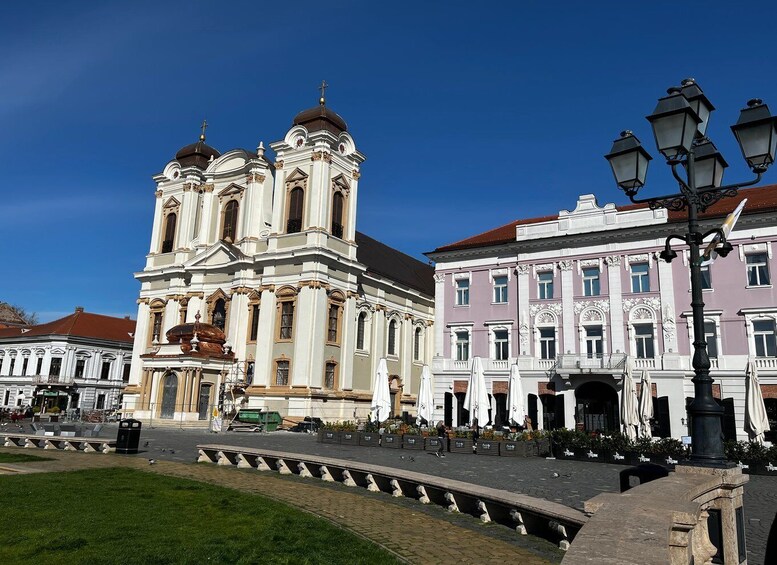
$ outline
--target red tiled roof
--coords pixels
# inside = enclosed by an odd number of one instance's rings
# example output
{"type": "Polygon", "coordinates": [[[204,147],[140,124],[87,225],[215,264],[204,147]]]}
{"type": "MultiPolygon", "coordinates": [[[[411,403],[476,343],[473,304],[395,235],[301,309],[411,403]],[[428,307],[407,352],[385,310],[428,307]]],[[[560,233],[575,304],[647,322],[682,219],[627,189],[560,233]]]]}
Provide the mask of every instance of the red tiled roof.
{"type": "MultiPolygon", "coordinates": [[[[745,208],[744,214],[777,210],[777,185],[769,185],[739,190],[738,196],[731,198],[725,198],[715,204],[699,215],[700,218],[708,218],[723,217],[730,213],[739,203],[743,198],[747,198],[748,202],[745,208]]],[[[440,252],[460,250],[481,247],[488,247],[510,243],[515,241],[516,226],[525,225],[557,220],[557,215],[541,217],[517,220],[496,228],[468,238],[435,249],[434,252],[440,252]]],[[[687,216],[685,211],[675,212],[671,210],[668,214],[669,222],[685,221],[687,216]]],[[[646,208],[647,204],[630,204],[616,207],[617,211],[625,211],[646,208]]]]}
{"type": "Polygon", "coordinates": [[[113,317],[85,312],[79,310],[63,318],[43,324],[25,327],[26,332],[22,333],[20,328],[10,328],[0,329],[0,338],[17,338],[21,336],[28,337],[51,335],[63,335],[117,341],[128,343],[132,343],[136,324],[134,320],[113,317]]]}

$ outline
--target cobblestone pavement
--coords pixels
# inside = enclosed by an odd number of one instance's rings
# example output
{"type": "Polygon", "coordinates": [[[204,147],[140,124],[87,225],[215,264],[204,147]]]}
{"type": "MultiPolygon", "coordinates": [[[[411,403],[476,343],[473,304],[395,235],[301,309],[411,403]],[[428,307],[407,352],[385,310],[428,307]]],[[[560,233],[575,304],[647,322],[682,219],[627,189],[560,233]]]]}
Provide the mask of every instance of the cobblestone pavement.
{"type": "MultiPolygon", "coordinates": [[[[449,454],[441,460],[424,452],[317,443],[315,435],[286,432],[257,433],[241,432],[212,433],[202,430],[144,427],[141,432],[141,453],[125,458],[146,460],[151,457],[160,460],[184,462],[195,462],[198,453],[195,445],[206,443],[246,446],[282,451],[320,455],[416,471],[520,493],[561,503],[581,510],[584,501],[602,492],[617,492],[619,485],[619,473],[625,467],[616,465],[534,458],[487,457],[463,454],[449,454]]],[[[763,565],[766,540],[777,510],[777,478],[752,475],[745,489],[745,513],[747,521],[748,562],[752,565],[763,565]]],[[[102,434],[109,437],[115,434],[115,426],[108,426],[102,434]]]]}

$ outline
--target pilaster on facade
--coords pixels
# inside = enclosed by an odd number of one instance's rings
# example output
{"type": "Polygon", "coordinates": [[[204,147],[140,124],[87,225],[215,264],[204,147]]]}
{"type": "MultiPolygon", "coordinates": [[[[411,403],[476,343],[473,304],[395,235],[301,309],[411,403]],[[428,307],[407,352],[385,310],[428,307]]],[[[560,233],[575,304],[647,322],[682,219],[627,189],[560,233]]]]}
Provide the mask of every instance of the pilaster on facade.
{"type": "MultiPolygon", "coordinates": [[[[574,294],[572,260],[563,260],[558,262],[561,274],[562,322],[564,328],[571,330],[575,327],[574,301],[573,300],[574,294]]],[[[563,351],[569,353],[575,353],[577,349],[576,337],[574,331],[564,331],[563,336],[564,342],[563,347],[563,351]]]]}
{"type": "Polygon", "coordinates": [[[161,246],[161,239],[162,235],[161,233],[163,201],[163,191],[158,190],[156,194],[150,246],[149,253],[154,254],[159,253],[161,246]]]}
{"type": "Polygon", "coordinates": [[[623,303],[621,269],[622,257],[617,255],[613,255],[606,258],[608,278],[608,282],[610,306],[610,336],[613,352],[629,353],[624,332],[623,303]]]}

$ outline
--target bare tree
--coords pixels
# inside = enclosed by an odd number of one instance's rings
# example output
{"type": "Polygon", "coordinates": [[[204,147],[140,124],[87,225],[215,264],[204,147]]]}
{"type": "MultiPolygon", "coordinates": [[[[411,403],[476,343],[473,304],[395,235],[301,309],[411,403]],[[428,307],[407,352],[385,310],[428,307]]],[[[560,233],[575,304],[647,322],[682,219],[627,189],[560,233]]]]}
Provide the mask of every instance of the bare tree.
{"type": "Polygon", "coordinates": [[[17,322],[19,321],[27,325],[34,325],[38,324],[38,315],[34,312],[29,312],[23,307],[0,302],[0,315],[5,314],[10,314],[7,321],[12,322],[17,322]]]}

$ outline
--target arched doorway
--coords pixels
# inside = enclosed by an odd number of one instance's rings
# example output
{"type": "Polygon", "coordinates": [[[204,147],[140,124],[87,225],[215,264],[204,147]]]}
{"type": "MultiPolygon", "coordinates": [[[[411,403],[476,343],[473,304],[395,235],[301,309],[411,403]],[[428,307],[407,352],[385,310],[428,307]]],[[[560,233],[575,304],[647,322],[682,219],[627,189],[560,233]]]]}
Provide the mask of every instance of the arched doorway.
{"type": "Polygon", "coordinates": [[[601,382],[587,382],[577,387],[575,391],[576,404],[575,417],[578,427],[582,424],[583,430],[588,431],[615,432],[619,431],[619,417],[618,412],[619,406],[617,393],[613,387],[601,382]]]}
{"type": "Polygon", "coordinates": [[[162,402],[160,416],[163,419],[171,419],[174,417],[176,397],[177,397],[178,379],[176,373],[168,373],[163,380],[162,402]]]}

